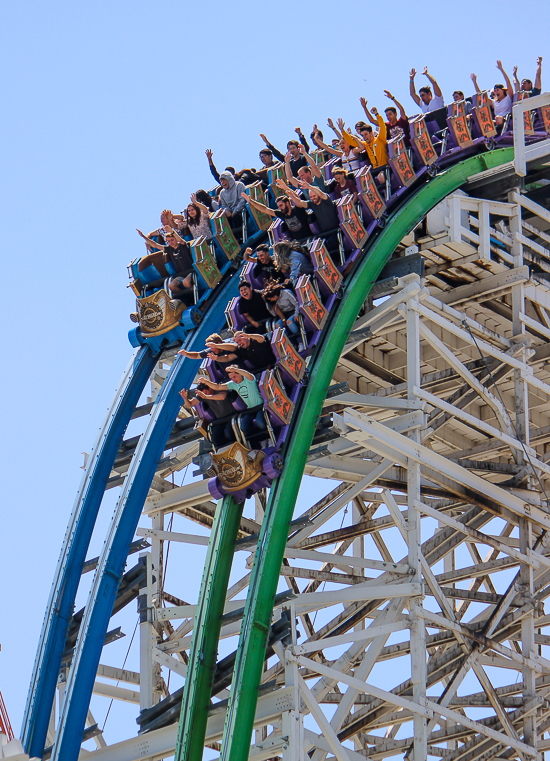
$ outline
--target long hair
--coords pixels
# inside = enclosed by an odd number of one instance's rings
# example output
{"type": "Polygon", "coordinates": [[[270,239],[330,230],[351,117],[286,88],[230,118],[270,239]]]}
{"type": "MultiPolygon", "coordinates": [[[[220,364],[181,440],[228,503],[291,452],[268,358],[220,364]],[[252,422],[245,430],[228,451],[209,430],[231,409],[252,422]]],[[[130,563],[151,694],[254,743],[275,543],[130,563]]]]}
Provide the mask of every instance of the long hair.
{"type": "Polygon", "coordinates": [[[197,204],[193,203],[189,203],[186,210],[188,210],[190,206],[194,208],[197,214],[196,218],[191,218],[188,213],[186,216],[186,220],[188,225],[198,226],[200,224],[201,216],[201,209],[197,204]]]}
{"type": "Polygon", "coordinates": [[[279,297],[280,294],[284,288],[283,285],[273,280],[267,280],[262,293],[264,300],[268,299],[270,297],[275,296],[279,297]]]}
{"type": "Polygon", "coordinates": [[[274,244],[273,249],[273,256],[275,265],[278,271],[291,269],[290,253],[293,251],[297,251],[305,255],[309,258],[309,250],[304,246],[295,241],[290,241],[282,240],[274,244]]]}
{"type": "Polygon", "coordinates": [[[211,212],[214,211],[213,204],[213,200],[209,193],[203,189],[199,189],[196,193],[196,197],[198,201],[205,205],[211,212]]]}

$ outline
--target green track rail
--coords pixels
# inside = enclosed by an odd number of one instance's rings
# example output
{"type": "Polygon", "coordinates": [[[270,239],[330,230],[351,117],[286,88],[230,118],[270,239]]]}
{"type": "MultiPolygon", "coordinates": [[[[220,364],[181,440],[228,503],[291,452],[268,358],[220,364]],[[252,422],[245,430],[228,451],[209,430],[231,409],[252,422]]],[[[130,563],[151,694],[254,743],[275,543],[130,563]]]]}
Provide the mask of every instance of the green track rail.
{"type": "Polygon", "coordinates": [[[175,761],[201,761],[216,663],[221,624],[236,540],[238,536],[244,503],[238,504],[230,495],[218,502],[208,547],[191,644],[187,676],[184,688],[175,753],[175,761]]]}
{"type": "MultiPolygon", "coordinates": [[[[513,160],[513,148],[504,148],[472,157],[446,170],[423,186],[389,217],[385,228],[369,240],[362,260],[346,286],[345,296],[331,316],[310,368],[310,379],[304,395],[295,410],[285,454],[285,467],[280,477],[273,483],[255,555],[241,631],[219,761],[247,761],[274,601],[288,533],[307,457],[324,400],[339,358],[361,307],[383,267],[401,240],[434,206],[459,187],[471,176],[513,160]]],[[[209,545],[192,642],[177,739],[175,761],[201,761],[223,610],[242,508],[229,497],[219,503],[209,545]]]]}
{"type": "Polygon", "coordinates": [[[246,761],[248,757],[269,628],[288,532],[313,436],[326,394],[343,348],[361,307],[384,265],[402,239],[430,209],[465,183],[468,177],[513,160],[514,148],[504,148],[470,158],[450,168],[430,181],[389,217],[386,226],[367,248],[366,255],[347,285],[344,297],[317,349],[309,383],[299,408],[295,410],[282,474],[272,487],[255,555],[239,642],[219,761],[246,761]]]}

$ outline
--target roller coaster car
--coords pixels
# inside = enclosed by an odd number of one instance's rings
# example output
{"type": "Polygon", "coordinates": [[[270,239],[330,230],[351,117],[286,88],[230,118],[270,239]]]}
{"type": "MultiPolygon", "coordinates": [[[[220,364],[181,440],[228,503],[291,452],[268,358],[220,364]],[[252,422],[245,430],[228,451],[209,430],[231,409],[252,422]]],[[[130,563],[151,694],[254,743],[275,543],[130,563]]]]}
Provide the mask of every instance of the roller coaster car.
{"type": "Polygon", "coordinates": [[[489,138],[494,137],[498,134],[493,119],[487,91],[482,91],[473,95],[473,102],[472,114],[473,118],[472,125],[472,130],[474,137],[484,137],[489,138]]]}
{"type": "Polygon", "coordinates": [[[208,486],[211,495],[218,500],[231,493],[238,502],[251,496],[262,488],[271,486],[272,480],[281,474],[283,463],[281,457],[272,447],[261,451],[249,449],[239,442],[235,442],[230,445],[210,454],[212,466],[216,474],[214,478],[209,479],[208,486]]]}
{"type": "Polygon", "coordinates": [[[425,115],[423,114],[410,120],[410,139],[416,154],[425,166],[429,166],[436,161],[438,157],[425,122],[425,115]]]}
{"type": "MultiPolygon", "coordinates": [[[[267,231],[271,225],[273,219],[269,215],[256,208],[252,205],[249,205],[249,211],[261,231],[267,231]]],[[[247,187],[246,190],[249,197],[264,205],[268,206],[262,183],[259,181],[247,187]]]]}
{"type": "Polygon", "coordinates": [[[296,284],[296,296],[300,307],[300,311],[303,316],[306,323],[306,330],[309,327],[315,331],[321,331],[328,317],[328,313],[312,284],[311,279],[309,275],[302,275],[298,280],[296,284]]]}
{"type": "MultiPolygon", "coordinates": [[[[533,115],[533,111],[525,111],[523,114],[524,128],[524,132],[526,136],[533,136],[535,132],[533,115]]],[[[529,98],[529,94],[524,92],[525,91],[515,92],[513,99],[514,104],[529,98]]]]}
{"type": "Polygon", "coordinates": [[[356,173],[356,181],[359,187],[364,219],[377,220],[385,213],[386,205],[381,195],[371,172],[372,167],[368,166],[364,166],[356,173]]]}
{"type": "Polygon", "coordinates": [[[470,147],[473,143],[473,139],[470,130],[468,117],[466,111],[465,100],[454,102],[448,105],[448,111],[447,122],[452,135],[453,135],[458,147],[463,148],[470,147]]]}
{"type": "Polygon", "coordinates": [[[338,201],[337,204],[342,229],[348,237],[354,249],[360,249],[364,246],[368,238],[368,234],[363,225],[355,206],[352,201],[351,196],[346,196],[338,201]]]}
{"type": "Polygon", "coordinates": [[[314,268],[321,292],[326,294],[331,293],[337,293],[340,288],[343,281],[343,277],[336,267],[329,253],[323,240],[318,237],[313,243],[310,249],[310,253],[314,268]]]}
{"type": "Polygon", "coordinates": [[[394,138],[388,142],[389,154],[389,163],[395,174],[399,179],[402,186],[408,187],[418,178],[414,170],[405,145],[404,137],[401,135],[394,138]]]}
{"type": "Polygon", "coordinates": [[[273,165],[268,171],[269,187],[273,194],[275,198],[283,194],[283,191],[275,184],[278,179],[280,179],[286,182],[286,176],[283,163],[280,162],[273,165]]]}
{"type": "Polygon", "coordinates": [[[217,242],[223,252],[228,260],[232,261],[238,258],[241,250],[241,246],[237,241],[226,216],[222,208],[210,215],[211,225],[217,242]]]}
{"type": "Polygon", "coordinates": [[[195,305],[187,309],[181,301],[174,311],[169,304],[172,297],[163,288],[143,298],[136,299],[136,306],[141,332],[143,338],[158,337],[179,326],[183,318],[186,329],[191,329],[200,323],[202,316],[200,310],[195,305]]]}

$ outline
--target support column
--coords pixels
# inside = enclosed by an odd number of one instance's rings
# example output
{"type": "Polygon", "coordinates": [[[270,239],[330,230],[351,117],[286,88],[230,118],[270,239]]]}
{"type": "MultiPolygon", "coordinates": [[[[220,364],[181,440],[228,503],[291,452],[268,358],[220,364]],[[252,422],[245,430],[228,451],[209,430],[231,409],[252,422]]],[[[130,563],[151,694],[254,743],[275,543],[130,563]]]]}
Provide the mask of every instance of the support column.
{"type": "MultiPolygon", "coordinates": [[[[413,573],[411,581],[418,582],[422,581],[421,560],[421,517],[415,505],[421,498],[420,486],[421,482],[421,466],[410,458],[407,464],[407,494],[408,504],[407,537],[409,550],[408,561],[413,573]]],[[[420,705],[424,705],[426,700],[426,643],[424,619],[418,616],[417,611],[422,608],[422,602],[415,598],[410,601],[411,629],[411,675],[413,687],[413,701],[420,705]]],[[[407,304],[407,374],[408,400],[416,400],[413,389],[421,386],[419,314],[407,304]]],[[[424,761],[427,757],[427,723],[425,717],[415,713],[414,718],[414,732],[413,755],[414,761],[424,761]]],[[[420,431],[416,428],[407,435],[414,441],[420,444],[420,431]]]]}
{"type": "Polygon", "coordinates": [[[153,706],[153,665],[152,652],[155,639],[152,618],[152,561],[151,552],[140,553],[140,559],[144,560],[147,570],[146,585],[138,597],[138,608],[140,619],[139,627],[140,643],[140,711],[153,706]]]}
{"type": "MultiPolygon", "coordinates": [[[[306,758],[304,748],[304,722],[301,710],[301,701],[299,685],[297,661],[289,660],[285,657],[284,663],[285,667],[285,685],[294,687],[294,710],[283,712],[282,717],[282,732],[283,738],[288,738],[287,745],[283,747],[283,761],[302,761],[306,758]]],[[[297,645],[296,616],[294,604],[290,604],[291,626],[291,645],[297,645]]]]}

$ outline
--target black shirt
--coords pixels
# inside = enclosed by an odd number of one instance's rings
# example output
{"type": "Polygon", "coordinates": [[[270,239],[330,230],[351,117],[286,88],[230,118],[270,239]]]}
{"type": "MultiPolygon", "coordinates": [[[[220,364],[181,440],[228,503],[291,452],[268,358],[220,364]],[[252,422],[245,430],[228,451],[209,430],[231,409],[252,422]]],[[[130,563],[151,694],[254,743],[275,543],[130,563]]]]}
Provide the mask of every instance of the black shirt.
{"type": "Polygon", "coordinates": [[[216,419],[218,419],[235,414],[235,409],[229,400],[229,396],[227,393],[223,400],[205,399],[197,396],[201,403],[208,407],[214,415],[216,419]]]}
{"type": "Polygon", "coordinates": [[[331,198],[324,199],[317,205],[310,201],[307,202],[308,209],[312,209],[315,213],[316,219],[320,232],[326,232],[338,228],[340,223],[338,215],[337,208],[331,198]]]}
{"type": "Polygon", "coordinates": [[[235,352],[241,360],[247,360],[253,364],[254,368],[261,369],[265,368],[269,365],[273,365],[277,362],[272,350],[271,345],[268,341],[259,342],[251,339],[248,348],[238,347],[235,352]]]}
{"type": "Polygon", "coordinates": [[[268,311],[260,291],[253,289],[251,299],[246,299],[241,296],[240,295],[237,307],[238,311],[241,315],[247,314],[255,321],[268,320],[271,316],[268,311]]]}
{"type": "Polygon", "coordinates": [[[183,276],[190,274],[193,270],[193,261],[189,246],[187,243],[181,243],[175,248],[168,246],[164,249],[164,256],[165,262],[171,262],[174,266],[178,275],[183,276]]]}
{"type": "Polygon", "coordinates": [[[309,223],[314,221],[314,217],[310,216],[303,207],[294,206],[288,216],[284,213],[280,211],[275,211],[275,216],[283,220],[283,229],[287,232],[291,233],[294,237],[301,238],[309,236],[310,232],[309,223]]]}
{"type": "Polygon", "coordinates": [[[284,274],[277,270],[272,260],[268,264],[264,264],[259,261],[256,263],[253,269],[253,273],[254,277],[261,280],[265,283],[269,280],[273,280],[277,282],[284,282],[284,274]]]}
{"type": "Polygon", "coordinates": [[[296,159],[291,159],[289,163],[292,174],[296,177],[298,173],[299,168],[305,167],[309,166],[307,160],[304,156],[300,156],[296,159]]]}

